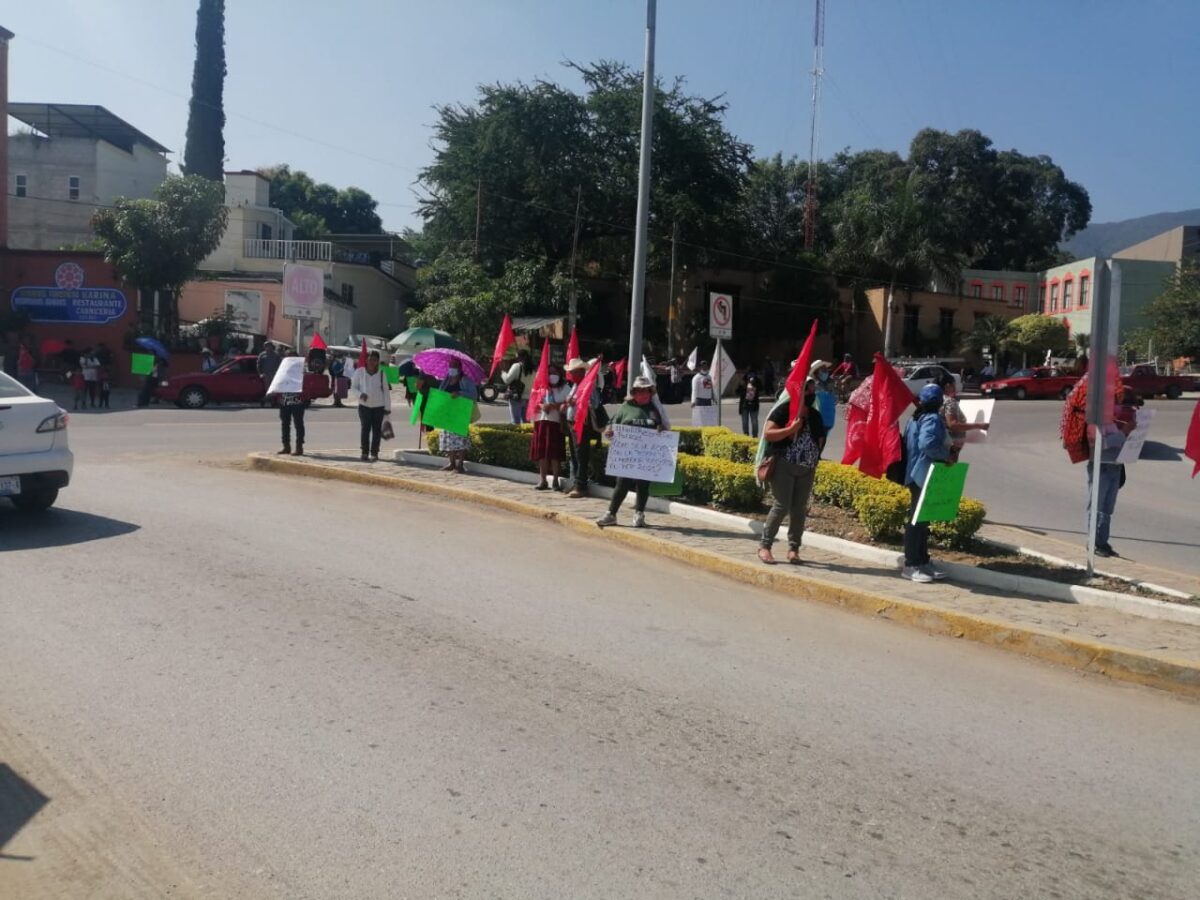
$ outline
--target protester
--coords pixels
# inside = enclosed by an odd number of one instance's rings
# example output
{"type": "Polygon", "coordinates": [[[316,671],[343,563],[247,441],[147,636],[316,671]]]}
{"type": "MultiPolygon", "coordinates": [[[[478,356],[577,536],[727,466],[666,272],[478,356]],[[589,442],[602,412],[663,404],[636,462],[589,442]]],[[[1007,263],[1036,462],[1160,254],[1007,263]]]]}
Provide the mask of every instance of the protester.
{"type": "Polygon", "coordinates": [[[87,402],[86,381],[81,370],[77,368],[67,372],[65,377],[73,392],[73,410],[87,409],[87,402]]]}
{"type": "Polygon", "coordinates": [[[683,360],[677,356],[670,360],[669,369],[670,395],[666,398],[666,402],[673,404],[682,402],[683,396],[683,360]]]}
{"type": "Polygon", "coordinates": [[[110,409],[110,400],[112,383],[111,378],[111,367],[102,363],[99,370],[99,408],[110,409]]]}
{"type": "Polygon", "coordinates": [[[88,402],[91,408],[95,408],[98,400],[99,386],[99,360],[94,356],[93,348],[89,346],[82,353],[80,359],[80,367],[85,382],[85,386],[88,402]]]}
{"type": "Polygon", "coordinates": [[[527,349],[523,349],[518,352],[516,361],[501,375],[502,382],[506,385],[505,397],[509,407],[511,424],[523,424],[526,420],[526,404],[524,398],[524,394],[526,387],[524,380],[533,370],[531,355],[527,349]]]}
{"type": "Polygon", "coordinates": [[[16,374],[19,381],[31,391],[36,392],[38,385],[37,367],[35,357],[26,343],[22,342],[19,347],[17,354],[16,374]]]}
{"type": "Polygon", "coordinates": [[[335,353],[330,364],[330,373],[332,380],[334,400],[333,406],[339,408],[344,406],[344,401],[348,396],[350,379],[345,375],[346,362],[342,353],[335,353]]]}
{"type": "Polygon", "coordinates": [[[836,424],[836,413],[837,399],[832,389],[831,376],[831,363],[819,359],[810,364],[808,376],[816,381],[816,407],[828,432],[836,424]]]}
{"type": "Polygon", "coordinates": [[[831,377],[839,382],[847,382],[857,377],[857,368],[850,353],[843,354],[842,362],[832,371],[831,377]]]}
{"type": "Polygon", "coordinates": [[[931,466],[938,462],[949,462],[951,455],[949,435],[940,411],[944,400],[943,390],[938,384],[927,384],[919,393],[917,408],[904,433],[904,438],[907,460],[904,482],[911,495],[910,509],[904,525],[904,551],[905,559],[902,577],[917,583],[928,583],[945,578],[944,573],[934,567],[928,553],[929,523],[913,524],[920,496],[931,466]]]}
{"type": "Polygon", "coordinates": [[[549,386],[537,407],[534,419],[534,430],[529,453],[530,459],[538,463],[539,481],[535,489],[541,491],[549,490],[551,485],[555,491],[562,491],[561,464],[565,456],[564,434],[562,429],[563,413],[570,395],[570,387],[563,383],[562,371],[557,364],[549,364],[549,386]],[[547,482],[548,476],[553,478],[552,485],[547,482]]]}
{"type": "Polygon", "coordinates": [[[736,389],[736,394],[738,398],[738,409],[741,419],[743,434],[759,438],[759,417],[762,389],[761,382],[756,375],[743,373],[741,382],[736,389]]]}
{"type": "Polygon", "coordinates": [[[211,349],[206,347],[201,350],[202,359],[201,360],[201,371],[205,373],[210,373],[214,371],[218,368],[218,364],[211,349]]]}
{"type": "Polygon", "coordinates": [[[937,383],[942,387],[944,396],[941,412],[942,417],[947,427],[951,444],[952,457],[956,462],[959,452],[964,446],[968,431],[987,431],[990,423],[968,423],[965,415],[961,410],[957,395],[957,384],[952,374],[943,373],[937,383]]]}
{"type": "MultiPolygon", "coordinates": [[[[629,395],[613,417],[604,435],[611,440],[613,434],[612,425],[627,425],[635,427],[650,428],[660,431],[665,430],[660,414],[654,402],[655,396],[654,382],[640,374],[632,383],[629,395]]],[[[595,522],[601,528],[617,524],[616,515],[631,489],[635,491],[635,510],[632,525],[636,528],[645,527],[645,508],[648,500],[650,483],[644,480],[618,477],[607,513],[595,522]]]]}
{"type": "Polygon", "coordinates": [[[810,497],[818,463],[826,442],[826,429],[815,405],[816,381],[809,377],[805,384],[804,402],[800,406],[795,419],[789,421],[791,401],[787,391],[783,392],[770,411],[760,444],[760,462],[774,458],[770,480],[772,505],[763,529],[758,555],[762,562],[772,566],[776,562],[771,549],[784,517],[789,518],[787,562],[799,565],[799,556],[810,497]]]}
{"type": "Polygon", "coordinates": [[[303,393],[285,392],[278,395],[280,399],[279,413],[281,424],[282,447],[276,454],[285,455],[303,456],[306,432],[304,419],[306,408],[303,393]],[[293,423],[295,428],[296,442],[294,452],[292,448],[291,431],[293,423]]]}
{"type": "Polygon", "coordinates": [[[692,425],[702,425],[706,423],[706,417],[695,410],[713,406],[714,400],[714,390],[713,381],[710,374],[710,368],[708,360],[703,360],[699,362],[697,373],[692,377],[691,393],[692,425]]]}
{"type": "MultiPolygon", "coordinates": [[[[448,463],[442,471],[455,471],[465,474],[464,463],[470,444],[470,437],[443,430],[441,436],[441,449],[447,453],[448,463]]],[[[474,381],[462,373],[461,367],[453,363],[448,369],[448,374],[439,385],[439,389],[456,396],[468,398],[473,401],[478,401],[478,388],[474,381]]]]}
{"type": "MultiPolygon", "coordinates": [[[[280,360],[275,345],[267,341],[262,352],[258,355],[256,365],[257,371],[263,384],[264,392],[268,390],[278,368],[280,360]]],[[[264,398],[259,405],[265,405],[265,393],[264,398]]]]}
{"type": "Polygon", "coordinates": [[[384,419],[391,413],[392,407],[390,386],[380,365],[380,352],[372,349],[368,354],[365,367],[355,370],[350,390],[357,396],[360,425],[360,440],[361,460],[373,462],[378,461],[384,419]]]}
{"type": "Polygon", "coordinates": [[[569,361],[566,370],[566,375],[571,387],[566,409],[566,431],[570,448],[571,474],[573,485],[568,497],[576,499],[588,496],[592,446],[600,442],[602,430],[608,420],[602,404],[598,386],[593,388],[588,399],[588,407],[585,411],[578,408],[577,395],[581,383],[592,365],[596,364],[596,360],[586,363],[579,359],[569,361]],[[582,441],[576,438],[574,423],[583,415],[582,441]]]}

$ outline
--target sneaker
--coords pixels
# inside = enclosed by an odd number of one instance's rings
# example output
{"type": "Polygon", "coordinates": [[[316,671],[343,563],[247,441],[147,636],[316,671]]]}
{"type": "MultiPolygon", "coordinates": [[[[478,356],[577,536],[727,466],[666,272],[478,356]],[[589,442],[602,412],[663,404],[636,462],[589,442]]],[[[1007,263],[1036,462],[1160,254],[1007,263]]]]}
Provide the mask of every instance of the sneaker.
{"type": "Polygon", "coordinates": [[[635,511],[632,524],[634,528],[642,528],[646,527],[645,513],[640,511],[635,511]]]}
{"type": "Polygon", "coordinates": [[[912,581],[916,583],[927,584],[935,582],[933,576],[929,574],[919,567],[909,567],[905,566],[902,571],[902,578],[912,581]]]}
{"type": "Polygon", "coordinates": [[[920,569],[937,581],[945,580],[947,576],[945,572],[939,569],[931,562],[920,567],[920,569]]]}
{"type": "Polygon", "coordinates": [[[611,513],[607,513],[596,520],[596,525],[601,528],[611,526],[617,524],[617,519],[615,515],[611,513]]]}
{"type": "Polygon", "coordinates": [[[1110,545],[1104,544],[1102,545],[1097,545],[1095,549],[1095,555],[1104,558],[1109,558],[1117,556],[1116,553],[1110,545]]]}
{"type": "Polygon", "coordinates": [[[366,462],[370,460],[367,454],[363,454],[359,457],[362,462],[366,462]]]}

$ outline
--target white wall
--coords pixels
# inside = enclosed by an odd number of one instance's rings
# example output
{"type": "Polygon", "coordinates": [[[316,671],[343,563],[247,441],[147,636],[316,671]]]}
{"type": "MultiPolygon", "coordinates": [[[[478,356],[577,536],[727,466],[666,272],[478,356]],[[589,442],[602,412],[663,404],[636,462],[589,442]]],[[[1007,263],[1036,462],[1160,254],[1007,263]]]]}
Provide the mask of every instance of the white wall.
{"type": "Polygon", "coordinates": [[[96,198],[98,203],[108,204],[118,197],[139,198],[148,198],[153,196],[155,188],[165,180],[167,173],[167,161],[164,156],[140,144],[135,144],[131,154],[106,142],[97,142],[96,147],[96,198]]]}
{"type": "Polygon", "coordinates": [[[57,249],[62,246],[87,242],[92,238],[90,220],[95,211],[97,183],[96,141],[88,139],[49,139],[27,134],[8,136],[9,164],[9,246],[22,249],[57,249]],[[68,189],[70,176],[78,176],[80,180],[79,200],[71,202],[68,189]],[[27,175],[27,198],[16,197],[16,175],[27,175]]]}

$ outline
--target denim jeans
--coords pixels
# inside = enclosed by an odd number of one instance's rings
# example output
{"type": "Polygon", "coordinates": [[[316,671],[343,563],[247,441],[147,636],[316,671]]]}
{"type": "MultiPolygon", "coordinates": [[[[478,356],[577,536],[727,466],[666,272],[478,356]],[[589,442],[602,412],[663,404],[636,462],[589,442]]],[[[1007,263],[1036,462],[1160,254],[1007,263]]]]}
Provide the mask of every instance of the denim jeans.
{"type": "Polygon", "coordinates": [[[291,405],[281,405],[279,409],[281,424],[281,436],[283,447],[291,447],[291,431],[292,423],[295,423],[296,440],[299,447],[303,446],[305,439],[305,425],[304,421],[305,409],[304,404],[295,404],[291,405]]]}
{"type": "Polygon", "coordinates": [[[742,428],[744,435],[749,435],[756,438],[759,436],[759,409],[753,410],[742,410],[741,415],[742,428]]]}
{"type": "Polygon", "coordinates": [[[788,535],[789,550],[798,550],[801,545],[810,497],[816,470],[787,462],[781,458],[777,460],[771,482],[772,505],[764,526],[761,541],[761,547],[771,548],[785,515],[789,518],[788,535]]]}
{"type": "Polygon", "coordinates": [[[526,421],[526,400],[522,398],[520,399],[509,399],[508,402],[510,413],[510,420],[511,424],[524,424],[526,421]]]}
{"type": "MultiPolygon", "coordinates": [[[[1096,541],[1097,547],[1109,544],[1111,521],[1120,487],[1121,465],[1116,463],[1102,463],[1100,471],[1099,492],[1099,502],[1097,520],[1096,541]]],[[[1088,489],[1086,507],[1085,534],[1090,527],[1092,491],[1093,465],[1091,461],[1087,465],[1087,485],[1088,489]]]]}
{"type": "Polygon", "coordinates": [[[924,522],[913,526],[912,521],[916,511],[922,488],[914,483],[907,486],[911,496],[911,501],[908,515],[905,520],[904,531],[904,544],[905,566],[911,568],[926,565],[930,563],[928,548],[929,524],[924,522]]]}

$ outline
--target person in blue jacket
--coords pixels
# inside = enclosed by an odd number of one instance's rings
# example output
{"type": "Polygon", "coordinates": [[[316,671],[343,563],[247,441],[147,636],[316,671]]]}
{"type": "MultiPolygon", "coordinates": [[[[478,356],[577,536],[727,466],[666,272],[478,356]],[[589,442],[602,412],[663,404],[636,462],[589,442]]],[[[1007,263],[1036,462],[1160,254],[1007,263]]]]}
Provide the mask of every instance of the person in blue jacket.
{"type": "Polygon", "coordinates": [[[929,523],[912,524],[913,519],[930,466],[938,462],[950,462],[952,455],[949,433],[940,412],[944,397],[942,388],[935,384],[928,384],[920,391],[916,412],[908,424],[904,436],[907,461],[904,483],[911,495],[910,511],[904,526],[904,549],[905,559],[902,577],[917,583],[929,583],[943,579],[945,575],[934,567],[928,553],[929,523]]]}

